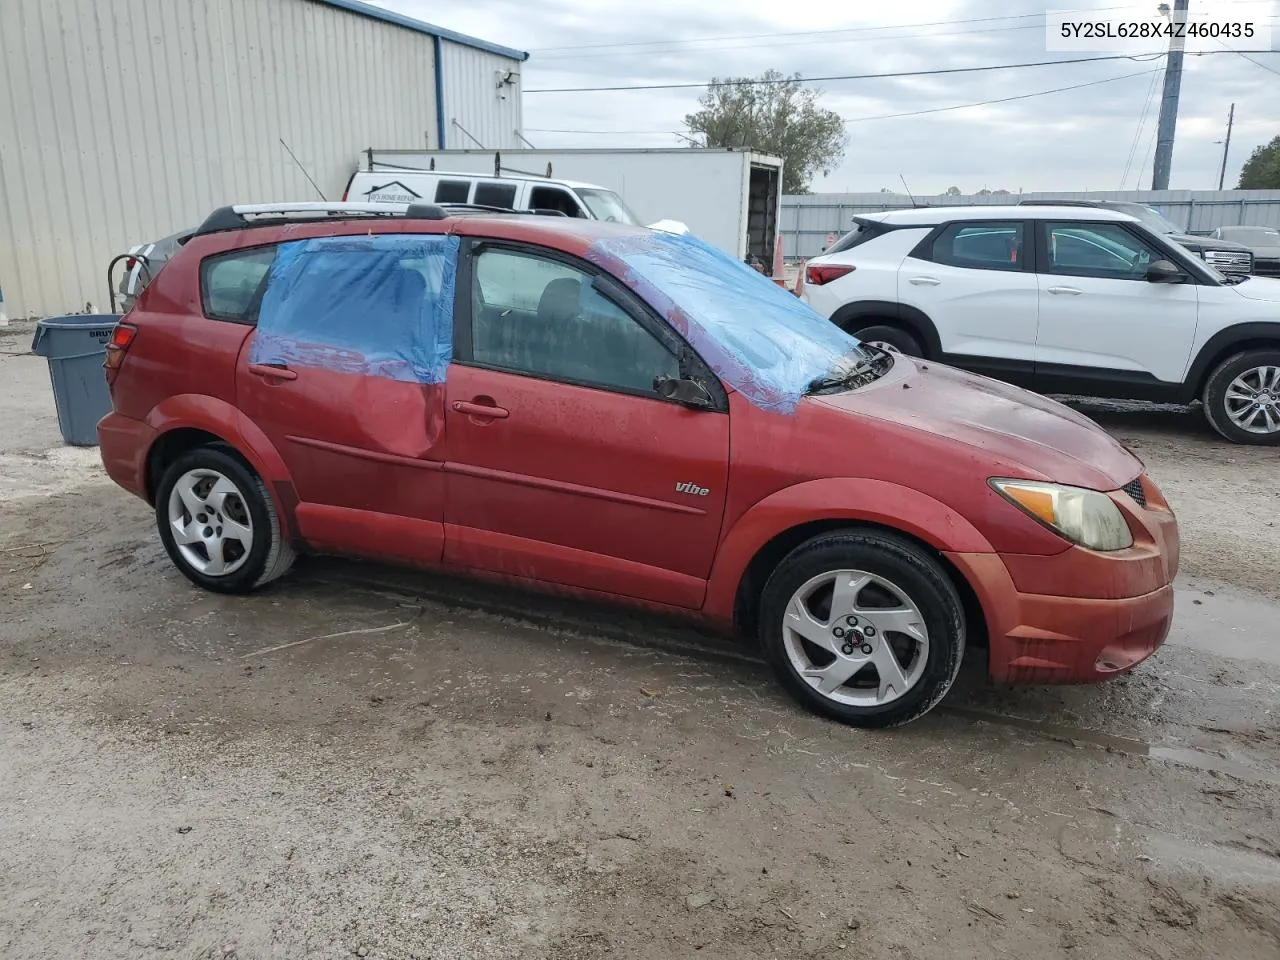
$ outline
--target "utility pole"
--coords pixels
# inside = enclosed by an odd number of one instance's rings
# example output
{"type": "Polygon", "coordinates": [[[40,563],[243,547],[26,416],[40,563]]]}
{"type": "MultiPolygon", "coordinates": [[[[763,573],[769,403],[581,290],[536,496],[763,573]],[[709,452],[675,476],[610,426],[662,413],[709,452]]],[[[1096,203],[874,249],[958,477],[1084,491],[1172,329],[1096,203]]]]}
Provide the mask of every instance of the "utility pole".
{"type": "MultiPolygon", "coordinates": [[[[1163,92],[1159,116],[1152,182],[1152,190],[1168,190],[1184,55],[1185,37],[1178,34],[1186,23],[1189,0],[1174,0],[1171,22],[1176,30],[1170,40],[1164,75],[1163,92]]],[[[1167,16],[1169,12],[1167,4],[1161,4],[1161,12],[1167,16]]]]}
{"type": "Polygon", "coordinates": [[[1232,130],[1234,115],[1234,103],[1232,103],[1230,108],[1226,134],[1221,165],[1218,189],[1221,191],[1224,185],[1227,162],[1232,130]]]}

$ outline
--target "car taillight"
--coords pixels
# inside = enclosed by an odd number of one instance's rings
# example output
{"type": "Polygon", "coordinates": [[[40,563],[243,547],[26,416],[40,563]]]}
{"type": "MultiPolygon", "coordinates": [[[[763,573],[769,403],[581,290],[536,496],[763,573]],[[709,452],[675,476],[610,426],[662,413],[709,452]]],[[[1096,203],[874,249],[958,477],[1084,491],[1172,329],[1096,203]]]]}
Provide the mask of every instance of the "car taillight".
{"type": "Polygon", "coordinates": [[[112,336],[106,347],[106,357],[104,363],[108,383],[112,382],[137,334],[137,328],[130,324],[118,323],[113,330],[112,336]]]}
{"type": "Polygon", "coordinates": [[[855,268],[853,265],[829,264],[813,264],[806,267],[805,282],[808,285],[820,286],[853,272],[855,268]]]}

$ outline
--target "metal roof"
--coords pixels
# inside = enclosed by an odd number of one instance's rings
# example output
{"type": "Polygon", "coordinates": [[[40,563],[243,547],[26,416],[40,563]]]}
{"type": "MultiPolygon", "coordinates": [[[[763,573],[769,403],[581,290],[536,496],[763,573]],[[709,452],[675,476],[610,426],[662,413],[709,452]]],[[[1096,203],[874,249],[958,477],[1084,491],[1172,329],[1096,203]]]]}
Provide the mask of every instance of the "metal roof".
{"type": "Polygon", "coordinates": [[[429,36],[436,37],[458,44],[500,55],[518,61],[526,61],[529,57],[529,53],[491,43],[399,14],[378,6],[358,0],[317,0],[315,1],[359,15],[394,24],[429,36]]]}

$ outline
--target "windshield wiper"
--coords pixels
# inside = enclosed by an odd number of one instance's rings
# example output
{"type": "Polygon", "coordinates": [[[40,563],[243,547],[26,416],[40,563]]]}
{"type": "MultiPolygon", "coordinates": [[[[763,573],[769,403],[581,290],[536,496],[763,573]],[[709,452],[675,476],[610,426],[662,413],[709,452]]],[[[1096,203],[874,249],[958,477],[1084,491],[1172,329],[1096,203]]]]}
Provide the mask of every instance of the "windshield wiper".
{"type": "Polygon", "coordinates": [[[863,344],[860,349],[863,355],[856,358],[850,366],[839,371],[830,373],[812,380],[806,389],[807,394],[858,388],[879,379],[892,366],[893,358],[891,353],[863,344]],[[876,352],[870,356],[864,355],[871,350],[876,352]]]}

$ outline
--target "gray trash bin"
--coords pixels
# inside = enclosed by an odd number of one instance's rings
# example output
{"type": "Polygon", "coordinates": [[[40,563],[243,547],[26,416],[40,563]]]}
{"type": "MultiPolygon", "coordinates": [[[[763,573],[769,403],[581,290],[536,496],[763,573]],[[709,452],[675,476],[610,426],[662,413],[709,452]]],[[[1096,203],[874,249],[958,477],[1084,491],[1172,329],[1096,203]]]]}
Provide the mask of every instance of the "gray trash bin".
{"type": "Polygon", "coordinates": [[[96,425],[112,408],[103,366],[106,348],[119,317],[114,314],[81,314],[46,318],[39,321],[31,350],[48,361],[60,431],[66,444],[81,446],[95,446],[97,442],[96,425]]]}

